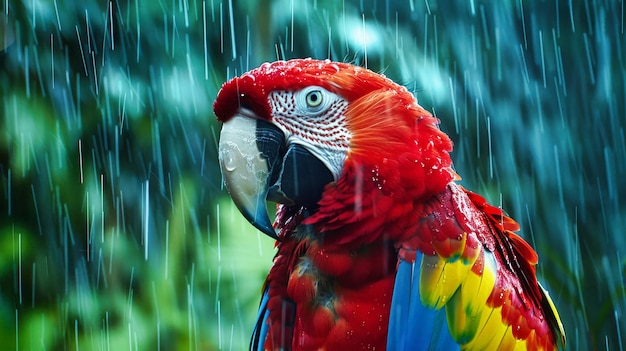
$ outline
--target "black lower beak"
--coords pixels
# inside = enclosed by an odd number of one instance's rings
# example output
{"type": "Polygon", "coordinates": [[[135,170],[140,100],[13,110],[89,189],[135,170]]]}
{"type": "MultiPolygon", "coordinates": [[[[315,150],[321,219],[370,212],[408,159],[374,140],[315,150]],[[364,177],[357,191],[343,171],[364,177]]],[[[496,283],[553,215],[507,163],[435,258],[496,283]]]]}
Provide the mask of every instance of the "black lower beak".
{"type": "Polygon", "coordinates": [[[282,158],[282,162],[277,179],[273,182],[269,189],[268,200],[291,205],[295,204],[308,207],[314,207],[320,199],[326,185],[334,180],[328,168],[322,162],[303,146],[298,144],[291,144],[282,158]]]}

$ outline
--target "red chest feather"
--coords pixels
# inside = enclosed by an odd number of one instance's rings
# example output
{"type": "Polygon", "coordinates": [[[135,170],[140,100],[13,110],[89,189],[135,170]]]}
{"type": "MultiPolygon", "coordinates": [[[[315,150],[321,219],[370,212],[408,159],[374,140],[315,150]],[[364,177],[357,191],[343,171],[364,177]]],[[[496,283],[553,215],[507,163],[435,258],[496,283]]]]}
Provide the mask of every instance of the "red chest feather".
{"type": "Polygon", "coordinates": [[[377,242],[348,251],[333,250],[324,246],[323,237],[312,240],[310,235],[301,233],[306,230],[304,226],[300,226],[294,230],[301,232],[292,235],[280,244],[276,259],[268,280],[270,291],[270,335],[265,342],[265,348],[269,350],[283,349],[300,350],[384,350],[386,341],[390,306],[395,275],[397,255],[392,244],[388,242],[377,242]]]}

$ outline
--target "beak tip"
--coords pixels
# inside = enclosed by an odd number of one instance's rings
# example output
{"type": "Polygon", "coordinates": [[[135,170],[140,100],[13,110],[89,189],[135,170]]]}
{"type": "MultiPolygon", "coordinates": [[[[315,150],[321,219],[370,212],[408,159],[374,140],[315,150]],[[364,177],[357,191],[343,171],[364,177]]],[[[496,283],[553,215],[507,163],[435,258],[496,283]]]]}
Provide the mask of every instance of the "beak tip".
{"type": "Polygon", "coordinates": [[[276,240],[280,240],[273,227],[268,215],[267,214],[265,206],[258,206],[257,209],[258,209],[257,213],[248,212],[244,209],[241,209],[244,215],[252,225],[263,233],[272,238],[276,240]]]}
{"type": "Polygon", "coordinates": [[[280,239],[274,229],[273,226],[269,225],[270,226],[266,226],[260,227],[262,226],[257,226],[258,229],[266,235],[278,241],[280,241],[280,239]]]}

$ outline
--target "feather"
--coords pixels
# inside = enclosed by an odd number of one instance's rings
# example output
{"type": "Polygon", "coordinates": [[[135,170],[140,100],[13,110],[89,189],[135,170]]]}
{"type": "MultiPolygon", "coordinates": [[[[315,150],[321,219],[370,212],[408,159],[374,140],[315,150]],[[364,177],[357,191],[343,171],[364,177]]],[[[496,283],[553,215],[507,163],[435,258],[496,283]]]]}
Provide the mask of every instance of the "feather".
{"type": "Polygon", "coordinates": [[[269,328],[268,319],[269,315],[269,311],[267,310],[267,306],[269,298],[268,288],[266,287],[264,290],[258,311],[257,320],[252,334],[252,338],[250,344],[250,351],[263,351],[264,342],[268,334],[269,328]]]}
{"type": "MultiPolygon", "coordinates": [[[[446,190],[421,203],[419,224],[414,235],[400,245],[400,256],[412,263],[422,255],[420,268],[410,276],[399,267],[393,301],[397,301],[390,313],[398,313],[399,305],[407,305],[406,288],[398,279],[419,279],[419,295],[424,309],[445,310],[449,335],[465,350],[513,349],[520,347],[528,347],[540,350],[552,350],[557,340],[564,334],[552,302],[537,282],[535,275],[536,253],[525,241],[510,230],[519,228],[518,224],[480,197],[451,182],[446,190]]],[[[417,294],[412,290],[408,301],[411,309],[407,318],[400,313],[398,318],[408,324],[402,327],[413,331],[422,330],[421,322],[425,312],[420,310],[418,320],[410,319],[413,313],[412,297],[417,294]]]]}
{"type": "Polygon", "coordinates": [[[420,291],[420,272],[419,263],[423,256],[419,252],[416,257],[416,262],[411,263],[403,260],[399,261],[396,277],[393,296],[390,311],[387,345],[387,350],[440,350],[444,351],[451,350],[459,350],[459,346],[450,335],[445,317],[445,310],[426,307],[422,302],[420,291]]]}

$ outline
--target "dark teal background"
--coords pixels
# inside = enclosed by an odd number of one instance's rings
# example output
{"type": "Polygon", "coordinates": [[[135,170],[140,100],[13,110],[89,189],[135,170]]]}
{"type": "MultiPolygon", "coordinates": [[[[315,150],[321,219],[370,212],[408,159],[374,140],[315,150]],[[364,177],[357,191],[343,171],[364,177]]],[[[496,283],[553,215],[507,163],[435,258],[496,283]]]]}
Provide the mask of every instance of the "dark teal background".
{"type": "Polygon", "coordinates": [[[11,0],[0,3],[0,338],[6,350],[241,350],[248,343],[264,278],[273,256],[273,243],[253,229],[234,208],[221,184],[216,151],[219,129],[210,106],[224,80],[276,58],[313,57],[352,62],[384,74],[413,91],[422,105],[441,119],[441,127],[455,142],[453,158],[463,186],[482,194],[521,223],[523,236],[537,249],[540,257],[538,273],[560,312],[571,350],[620,350],[625,341],[626,207],[625,27],[623,1],[389,1],[275,1],[165,0],[75,1],[11,0]]]}

